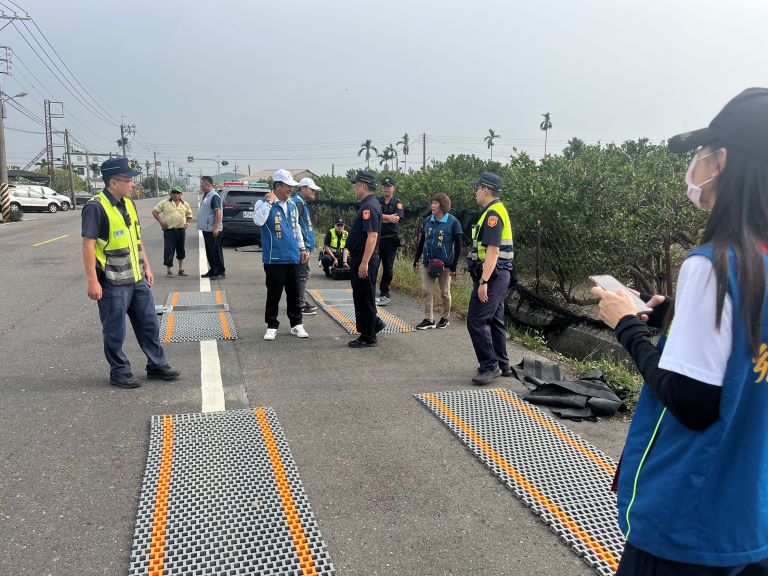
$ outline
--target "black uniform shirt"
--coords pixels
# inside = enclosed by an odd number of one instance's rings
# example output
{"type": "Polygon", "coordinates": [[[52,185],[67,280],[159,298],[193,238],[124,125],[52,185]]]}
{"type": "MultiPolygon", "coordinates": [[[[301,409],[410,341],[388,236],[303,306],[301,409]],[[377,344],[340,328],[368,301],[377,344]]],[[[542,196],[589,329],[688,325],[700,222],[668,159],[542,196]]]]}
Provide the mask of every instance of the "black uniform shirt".
{"type": "Polygon", "coordinates": [[[352,255],[360,257],[364,252],[369,232],[375,232],[381,234],[382,226],[382,213],[379,203],[374,195],[369,195],[361,202],[351,227],[346,246],[352,255]]]}
{"type": "MultiPolygon", "coordinates": [[[[382,214],[389,215],[399,215],[401,222],[404,218],[404,208],[402,202],[393,196],[390,202],[387,204],[383,196],[378,199],[381,209],[382,214]]],[[[393,237],[398,235],[400,231],[400,227],[399,223],[382,223],[381,234],[382,237],[393,237]]]]}

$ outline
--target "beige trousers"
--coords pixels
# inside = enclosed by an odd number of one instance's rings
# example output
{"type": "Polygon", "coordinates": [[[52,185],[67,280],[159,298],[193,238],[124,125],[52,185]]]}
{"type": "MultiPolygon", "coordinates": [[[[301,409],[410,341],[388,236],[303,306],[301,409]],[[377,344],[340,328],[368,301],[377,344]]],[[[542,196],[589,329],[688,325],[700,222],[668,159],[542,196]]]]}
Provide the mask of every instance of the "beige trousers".
{"type": "Polygon", "coordinates": [[[438,278],[434,278],[429,275],[427,271],[427,267],[423,267],[423,282],[422,286],[424,301],[425,318],[434,322],[433,304],[434,306],[433,295],[433,290],[436,280],[439,280],[442,303],[442,316],[447,319],[449,318],[451,309],[451,290],[450,292],[451,281],[450,270],[446,267],[438,278]]]}

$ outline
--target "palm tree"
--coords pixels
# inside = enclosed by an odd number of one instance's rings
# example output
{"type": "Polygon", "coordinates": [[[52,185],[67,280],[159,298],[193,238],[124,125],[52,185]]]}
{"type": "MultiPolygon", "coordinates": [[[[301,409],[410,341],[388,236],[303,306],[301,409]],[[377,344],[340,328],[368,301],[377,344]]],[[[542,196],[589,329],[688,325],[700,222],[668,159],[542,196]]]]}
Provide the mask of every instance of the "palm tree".
{"type": "Polygon", "coordinates": [[[404,172],[407,172],[407,156],[409,153],[409,137],[407,133],[405,133],[400,141],[397,142],[397,146],[402,146],[402,152],[404,159],[404,172]]]}
{"type": "Polygon", "coordinates": [[[395,161],[397,160],[398,154],[397,149],[393,145],[391,142],[385,150],[389,152],[389,159],[395,161]]]}
{"type": "Polygon", "coordinates": [[[372,155],[371,151],[376,154],[378,154],[378,150],[373,146],[370,139],[368,139],[363,143],[361,145],[361,149],[359,150],[357,155],[360,156],[364,150],[365,152],[365,158],[367,163],[367,167],[370,168],[370,159],[372,155]]]}
{"type": "Polygon", "coordinates": [[[548,130],[552,128],[552,124],[550,120],[550,113],[548,112],[542,115],[544,119],[540,125],[540,129],[545,132],[545,141],[544,156],[546,156],[548,130]]]}
{"type": "Polygon", "coordinates": [[[489,129],[489,135],[484,138],[484,140],[487,144],[488,149],[490,150],[490,158],[492,162],[492,153],[494,144],[494,140],[500,138],[500,135],[495,133],[493,129],[489,129]]]}
{"type": "Polygon", "coordinates": [[[384,165],[384,169],[387,170],[390,168],[388,162],[393,159],[391,151],[389,146],[382,151],[383,152],[377,155],[380,159],[379,165],[384,165]]]}
{"type": "Polygon", "coordinates": [[[99,164],[94,162],[95,163],[91,163],[89,167],[92,172],[94,177],[98,177],[100,174],[100,166],[99,164]]]}

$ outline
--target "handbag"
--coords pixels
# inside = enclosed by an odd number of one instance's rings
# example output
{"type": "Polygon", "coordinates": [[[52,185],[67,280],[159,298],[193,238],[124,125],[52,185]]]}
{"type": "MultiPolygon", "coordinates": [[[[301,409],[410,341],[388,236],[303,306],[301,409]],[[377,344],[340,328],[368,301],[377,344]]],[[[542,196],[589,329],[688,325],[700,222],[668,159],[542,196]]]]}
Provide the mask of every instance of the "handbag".
{"type": "Polygon", "coordinates": [[[436,259],[432,259],[429,263],[427,270],[428,275],[433,278],[437,278],[441,275],[445,268],[445,264],[442,260],[436,259]]]}

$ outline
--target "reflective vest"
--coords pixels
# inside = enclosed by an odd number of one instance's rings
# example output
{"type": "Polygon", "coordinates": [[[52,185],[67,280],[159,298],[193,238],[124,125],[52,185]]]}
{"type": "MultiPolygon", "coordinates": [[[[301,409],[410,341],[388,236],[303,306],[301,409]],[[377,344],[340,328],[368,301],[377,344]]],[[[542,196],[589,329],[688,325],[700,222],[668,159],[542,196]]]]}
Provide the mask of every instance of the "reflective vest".
{"type": "Polygon", "coordinates": [[[109,223],[109,232],[108,241],[97,237],[95,248],[97,267],[103,274],[107,282],[114,285],[130,285],[140,282],[143,278],[143,258],[141,250],[141,236],[138,216],[134,204],[130,199],[126,198],[125,203],[130,221],[128,226],[123,215],[102,192],[88,202],[99,202],[107,215],[109,223]]]}
{"type": "Polygon", "coordinates": [[[499,246],[499,260],[506,260],[511,261],[514,256],[512,225],[506,207],[500,202],[493,202],[486,207],[477,224],[472,226],[472,249],[468,257],[471,260],[476,260],[482,262],[486,260],[486,246],[483,245],[479,236],[484,224],[489,211],[494,211],[501,217],[503,225],[502,233],[501,246],[499,246]]]}
{"type": "Polygon", "coordinates": [[[345,228],[342,233],[341,238],[339,238],[336,232],[335,228],[330,230],[331,243],[330,247],[335,250],[342,250],[345,248],[347,240],[349,233],[345,228]]]}

